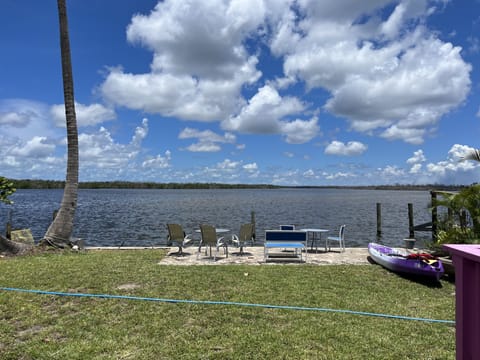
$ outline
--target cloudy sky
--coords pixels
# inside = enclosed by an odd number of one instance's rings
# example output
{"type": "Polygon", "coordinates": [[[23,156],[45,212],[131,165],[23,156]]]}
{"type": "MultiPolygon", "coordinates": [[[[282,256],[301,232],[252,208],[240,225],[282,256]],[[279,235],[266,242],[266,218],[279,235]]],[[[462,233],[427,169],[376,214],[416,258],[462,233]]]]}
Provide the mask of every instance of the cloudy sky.
{"type": "MultiPolygon", "coordinates": [[[[480,147],[480,0],[164,0],[67,0],[80,150],[80,181],[126,180],[131,181],[252,183],[294,185],[453,184],[480,182],[480,163],[459,160],[468,149],[480,147]]],[[[3,0],[0,15],[0,175],[18,179],[65,179],[66,137],[56,1],[3,0]]]]}

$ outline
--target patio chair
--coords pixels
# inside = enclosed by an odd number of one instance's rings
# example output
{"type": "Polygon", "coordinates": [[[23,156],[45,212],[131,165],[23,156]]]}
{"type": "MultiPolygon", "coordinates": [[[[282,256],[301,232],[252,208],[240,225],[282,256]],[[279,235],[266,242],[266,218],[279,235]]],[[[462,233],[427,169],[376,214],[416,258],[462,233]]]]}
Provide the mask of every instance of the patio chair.
{"type": "Polygon", "coordinates": [[[244,246],[249,245],[253,245],[254,242],[253,225],[252,223],[241,224],[240,230],[238,235],[234,234],[232,236],[232,243],[236,245],[236,246],[240,248],[239,252],[237,254],[241,256],[246,254],[244,251],[244,246]]]}
{"type": "Polygon", "coordinates": [[[193,240],[190,235],[186,235],[181,225],[177,224],[167,224],[168,232],[168,237],[167,242],[168,246],[178,246],[179,250],[178,250],[177,254],[181,256],[183,255],[183,249],[187,244],[193,240]]]}
{"type": "Polygon", "coordinates": [[[199,258],[201,251],[201,247],[205,245],[205,250],[206,256],[208,248],[210,251],[210,257],[212,257],[212,247],[215,247],[216,251],[213,257],[214,262],[215,261],[219,251],[219,248],[222,247],[224,248],[224,253],[228,258],[228,244],[224,241],[224,237],[217,238],[216,228],[212,225],[202,224],[200,226],[201,238],[199,248],[198,247],[197,259],[199,258]]]}
{"type": "Polygon", "coordinates": [[[345,251],[345,245],[344,234],[346,225],[341,225],[339,231],[339,235],[337,236],[327,236],[326,241],[326,250],[328,247],[328,251],[330,251],[330,247],[329,242],[331,241],[340,243],[339,244],[340,250],[341,252],[345,251]]]}

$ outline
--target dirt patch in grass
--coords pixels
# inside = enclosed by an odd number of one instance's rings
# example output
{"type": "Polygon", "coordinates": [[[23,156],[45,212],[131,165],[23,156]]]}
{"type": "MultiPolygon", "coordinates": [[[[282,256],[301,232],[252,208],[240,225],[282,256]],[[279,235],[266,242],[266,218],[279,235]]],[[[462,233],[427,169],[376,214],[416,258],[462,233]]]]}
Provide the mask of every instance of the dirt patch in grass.
{"type": "Polygon", "coordinates": [[[118,291],[119,290],[132,290],[137,289],[141,287],[141,285],[133,283],[128,283],[117,286],[118,291]]]}

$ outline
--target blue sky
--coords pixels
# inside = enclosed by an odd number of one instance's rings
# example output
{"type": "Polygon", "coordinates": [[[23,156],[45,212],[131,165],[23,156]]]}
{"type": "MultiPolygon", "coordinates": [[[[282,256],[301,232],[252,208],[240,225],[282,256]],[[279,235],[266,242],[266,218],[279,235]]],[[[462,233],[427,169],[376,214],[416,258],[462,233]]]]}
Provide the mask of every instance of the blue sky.
{"type": "MultiPolygon", "coordinates": [[[[480,147],[480,73],[480,0],[397,1],[377,0],[166,0],[161,2],[150,0],[67,0],[80,150],[80,181],[102,181],[207,182],[294,185],[467,184],[480,181],[480,163],[459,160],[469,149],[480,147]]],[[[0,174],[9,178],[65,179],[66,138],[56,1],[4,0],[0,14],[0,174]]]]}

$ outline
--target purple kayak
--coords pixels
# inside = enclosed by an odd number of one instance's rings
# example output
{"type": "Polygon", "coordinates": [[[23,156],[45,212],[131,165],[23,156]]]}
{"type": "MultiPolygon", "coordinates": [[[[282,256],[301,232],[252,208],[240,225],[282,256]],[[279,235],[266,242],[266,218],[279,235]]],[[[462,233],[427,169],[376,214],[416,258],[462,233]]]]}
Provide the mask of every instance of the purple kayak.
{"type": "Polygon", "coordinates": [[[394,248],[376,243],[368,243],[368,252],[373,260],[380,265],[394,272],[419,276],[425,278],[431,278],[438,281],[444,273],[444,268],[441,261],[427,253],[417,253],[409,252],[405,249],[399,248],[394,248]]]}

